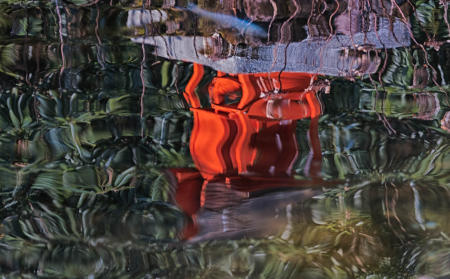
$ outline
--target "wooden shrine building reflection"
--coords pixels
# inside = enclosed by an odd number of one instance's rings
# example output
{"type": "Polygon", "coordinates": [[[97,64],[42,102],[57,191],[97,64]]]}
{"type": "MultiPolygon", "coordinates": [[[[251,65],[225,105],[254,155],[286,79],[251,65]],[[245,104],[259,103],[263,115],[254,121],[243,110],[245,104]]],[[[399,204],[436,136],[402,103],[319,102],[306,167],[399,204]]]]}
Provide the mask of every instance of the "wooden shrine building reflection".
{"type": "Polygon", "coordinates": [[[204,76],[204,69],[202,65],[194,64],[194,72],[183,94],[191,108],[194,118],[194,125],[190,141],[190,150],[196,169],[182,168],[171,169],[167,171],[171,178],[172,184],[176,185],[175,202],[189,215],[193,217],[194,221],[184,234],[186,238],[196,234],[195,215],[200,208],[219,208],[228,206],[243,198],[248,198],[257,193],[281,188],[318,185],[327,184],[320,179],[321,159],[321,151],[318,130],[318,118],[322,111],[321,105],[316,95],[316,87],[311,86],[316,78],[313,74],[306,73],[278,73],[230,74],[219,72],[207,86],[211,107],[202,107],[200,99],[195,90],[204,76]],[[311,119],[308,135],[310,146],[310,154],[304,170],[308,180],[298,180],[293,177],[292,168],[298,156],[299,150],[296,133],[296,126],[299,119],[311,119]]]}

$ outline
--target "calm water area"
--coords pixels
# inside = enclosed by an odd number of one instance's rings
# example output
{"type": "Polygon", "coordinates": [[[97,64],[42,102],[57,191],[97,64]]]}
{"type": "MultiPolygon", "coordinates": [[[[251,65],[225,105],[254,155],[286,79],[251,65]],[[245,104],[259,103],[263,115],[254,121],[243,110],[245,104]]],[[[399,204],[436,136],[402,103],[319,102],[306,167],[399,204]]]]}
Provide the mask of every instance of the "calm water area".
{"type": "Polygon", "coordinates": [[[438,279],[450,278],[450,2],[446,0],[125,0],[0,0],[0,278],[393,278],[438,279]]]}

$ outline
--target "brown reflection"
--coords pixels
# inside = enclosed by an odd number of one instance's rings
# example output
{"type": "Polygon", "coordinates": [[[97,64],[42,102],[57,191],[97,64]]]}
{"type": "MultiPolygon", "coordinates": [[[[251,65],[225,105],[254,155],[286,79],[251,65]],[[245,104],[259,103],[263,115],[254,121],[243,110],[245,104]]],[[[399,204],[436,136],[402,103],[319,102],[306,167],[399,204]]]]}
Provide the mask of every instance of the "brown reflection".
{"type": "MultiPolygon", "coordinates": [[[[312,86],[316,76],[305,73],[226,74],[221,72],[207,85],[211,107],[203,107],[195,90],[200,83],[204,74],[203,65],[194,64],[194,72],[185,90],[184,96],[191,107],[194,117],[194,125],[190,141],[190,150],[196,169],[171,169],[167,172],[173,185],[176,185],[176,202],[185,212],[193,217],[194,221],[185,233],[184,237],[189,238],[197,233],[196,213],[202,208],[214,210],[236,205],[260,193],[282,188],[302,187],[327,184],[320,177],[322,157],[318,133],[318,117],[322,111],[320,103],[316,95],[316,90],[321,87],[312,86]],[[299,154],[299,150],[295,131],[297,120],[310,118],[310,127],[308,133],[310,152],[304,171],[310,179],[298,180],[293,177],[292,168],[299,154]]],[[[306,190],[299,195],[310,197],[314,191],[306,190]]],[[[280,198],[279,203],[283,204],[287,201],[280,198]]],[[[262,213],[257,210],[249,215],[262,213]]]]}

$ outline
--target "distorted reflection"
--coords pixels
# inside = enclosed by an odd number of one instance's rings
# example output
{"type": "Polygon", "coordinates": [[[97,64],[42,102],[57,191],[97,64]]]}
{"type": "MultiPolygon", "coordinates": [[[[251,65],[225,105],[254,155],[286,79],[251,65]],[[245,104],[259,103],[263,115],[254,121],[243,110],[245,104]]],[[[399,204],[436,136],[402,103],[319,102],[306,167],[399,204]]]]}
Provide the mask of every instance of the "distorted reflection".
{"type": "Polygon", "coordinates": [[[152,23],[152,30],[157,29],[165,30],[156,34],[133,38],[133,41],[154,46],[156,55],[167,58],[193,62],[209,66],[217,70],[232,73],[274,72],[279,71],[317,73],[338,76],[358,76],[375,73],[381,63],[380,51],[409,45],[410,41],[408,21],[409,5],[402,3],[401,13],[393,13],[391,1],[375,1],[370,5],[364,2],[356,1],[323,2],[299,1],[276,2],[267,0],[254,3],[247,1],[241,6],[228,0],[221,4],[199,3],[209,11],[191,5],[186,9],[168,4],[157,10],[131,10],[128,14],[128,26],[141,27],[152,23]],[[193,13],[199,16],[199,23],[195,25],[195,18],[188,13],[193,13]],[[238,17],[248,17],[251,21],[243,21],[238,17]],[[221,24],[211,26],[212,21],[221,24]],[[162,26],[154,26],[156,22],[162,26]]]}
{"type": "Polygon", "coordinates": [[[224,0],[218,1],[156,0],[152,1],[130,0],[18,1],[0,0],[0,215],[0,278],[441,278],[450,277],[450,223],[448,218],[450,195],[450,105],[448,96],[450,76],[450,1],[332,0],[224,0]]]}
{"type": "MultiPolygon", "coordinates": [[[[371,183],[362,187],[333,178],[375,171],[385,172],[389,169],[413,171],[412,161],[420,157],[421,147],[407,140],[386,142],[387,163],[375,166],[368,157],[375,156],[367,144],[378,141],[350,131],[359,125],[351,123],[333,132],[322,131],[322,141],[319,136],[319,116],[325,113],[331,115],[347,110],[376,114],[386,129],[384,135],[411,135],[403,123],[389,121],[385,116],[433,121],[440,120],[442,129],[446,129],[447,101],[435,94],[426,92],[391,94],[382,90],[356,92],[355,88],[330,88],[330,83],[316,74],[351,77],[375,73],[384,67],[380,52],[410,45],[408,20],[409,6],[403,2],[375,1],[370,7],[355,1],[326,5],[310,21],[314,8],[303,2],[301,10],[298,5],[290,18],[283,17],[283,4],[271,2],[273,14],[264,17],[263,13],[271,9],[261,9],[262,3],[245,2],[243,11],[251,21],[247,23],[250,29],[259,26],[268,30],[266,38],[225,25],[219,20],[237,14],[240,8],[232,7],[233,12],[205,6],[209,12],[197,8],[196,14],[219,24],[222,29],[208,35],[208,28],[202,29],[203,33],[192,34],[187,27],[182,34],[171,33],[174,23],[167,19],[165,33],[136,38],[132,41],[155,47],[153,53],[164,58],[194,62],[192,75],[185,88],[184,97],[191,108],[194,120],[190,143],[190,152],[196,168],[172,168],[165,171],[174,193],[173,201],[190,217],[180,237],[190,243],[224,240],[263,239],[272,238],[285,240],[296,248],[278,253],[287,259],[281,262],[296,265],[302,260],[301,276],[323,276],[322,272],[308,273],[313,261],[304,257],[315,246],[329,258],[315,259],[325,266],[336,266],[352,275],[385,265],[383,261],[398,253],[413,254],[416,248],[393,249],[391,245],[422,237],[426,234],[438,237],[439,233],[447,230],[447,224],[425,213],[424,208],[429,203],[422,198],[423,186],[411,181],[411,187],[394,176],[385,183],[385,178],[374,178],[371,183]],[[339,191],[339,210],[327,204],[324,197],[331,185],[339,191]],[[307,134],[298,133],[298,120],[308,124],[307,134]],[[217,70],[211,79],[205,78],[205,65],[217,70]],[[393,10],[391,5],[398,5],[397,14],[388,14],[386,8],[393,10]],[[305,151],[299,148],[302,141],[307,143],[305,151]],[[399,209],[399,199],[405,199],[405,204],[399,209]],[[321,141],[330,144],[321,149],[321,141]],[[218,19],[211,19],[214,11],[218,19]],[[378,189],[381,182],[385,191],[378,189]],[[404,222],[413,226],[406,229],[404,222]],[[353,201],[343,201],[344,196],[353,201]]],[[[231,261],[229,268],[233,274],[256,274],[258,248],[248,254],[237,256],[243,263],[231,261]]],[[[420,260],[403,258],[401,262],[385,264],[405,267],[416,265],[425,273],[424,262],[436,265],[438,275],[447,273],[427,255],[447,253],[431,247],[420,260]]],[[[411,88],[421,88],[430,81],[429,72],[417,66],[411,88]]],[[[149,11],[129,11],[128,22],[135,26],[154,23],[136,20],[137,16],[167,12],[161,9],[149,11]]],[[[175,24],[187,26],[191,18],[186,17],[175,24]]],[[[446,174],[444,165],[433,170],[437,173],[446,174]]],[[[444,200],[448,199],[448,193],[437,185],[436,191],[443,191],[444,200]]],[[[409,270],[400,268],[395,274],[407,274],[409,270]]],[[[441,213],[445,208],[440,206],[434,209],[441,213]]]]}
{"type": "MultiPolygon", "coordinates": [[[[318,135],[318,118],[322,110],[316,94],[317,86],[312,86],[317,77],[304,73],[232,74],[218,73],[207,86],[211,103],[209,107],[202,107],[199,97],[194,90],[199,84],[203,76],[204,67],[195,63],[193,74],[185,90],[184,95],[193,112],[194,124],[190,141],[190,152],[197,169],[172,169],[172,182],[177,184],[176,197],[177,202],[189,215],[194,216],[200,207],[208,209],[222,209],[241,203],[245,200],[261,192],[288,187],[325,186],[326,182],[320,179],[321,153],[318,135]],[[311,180],[298,180],[293,178],[292,167],[299,154],[296,132],[297,120],[310,118],[308,137],[310,144],[310,155],[305,167],[305,174],[311,180]]],[[[243,224],[239,226],[228,225],[223,231],[229,234],[242,233],[267,227],[270,220],[257,224],[243,224]]],[[[221,230],[220,226],[204,226],[208,231],[221,230]]],[[[249,206],[258,215],[264,216],[257,207],[249,206]]],[[[190,237],[198,229],[193,227],[186,237],[190,237]]],[[[300,194],[310,197],[314,191],[310,191],[300,194]]],[[[280,200],[279,206],[285,205],[286,201],[280,200]]],[[[193,221],[196,223],[205,221],[200,216],[200,221],[193,221]]],[[[219,220],[221,216],[214,216],[219,220]]]]}

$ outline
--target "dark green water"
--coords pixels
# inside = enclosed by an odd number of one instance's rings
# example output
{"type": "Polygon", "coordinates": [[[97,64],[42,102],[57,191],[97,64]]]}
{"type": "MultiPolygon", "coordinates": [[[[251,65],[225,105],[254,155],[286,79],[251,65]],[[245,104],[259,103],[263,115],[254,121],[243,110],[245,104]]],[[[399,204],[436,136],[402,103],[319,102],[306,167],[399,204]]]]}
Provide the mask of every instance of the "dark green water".
{"type": "MultiPolygon", "coordinates": [[[[448,97],[450,77],[450,33],[447,1],[198,1],[198,7],[217,14],[212,18],[186,9],[186,1],[62,1],[18,1],[0,0],[0,278],[413,278],[450,278],[450,106],[448,97]],[[291,127],[290,138],[295,140],[294,152],[277,155],[277,144],[284,146],[287,140],[269,141],[276,132],[251,136],[256,139],[242,149],[262,145],[262,153],[270,151],[270,158],[292,157],[283,176],[277,173],[284,159],[275,160],[257,176],[264,179],[257,191],[249,190],[250,181],[257,171],[240,174],[239,189],[231,182],[210,182],[203,207],[193,214],[182,210],[175,200],[178,191],[169,170],[202,171],[197,156],[214,161],[213,154],[191,153],[189,143],[202,136],[191,137],[196,119],[182,95],[194,73],[194,63],[205,65],[204,74],[196,90],[203,107],[209,110],[208,85],[222,73],[308,72],[320,75],[314,91],[321,108],[316,141],[309,135],[313,121],[309,117],[279,124],[291,127]],[[321,159],[311,156],[313,142],[319,143],[321,159]],[[196,225],[196,231],[187,237],[186,229],[196,225]],[[247,19],[244,25],[232,19],[247,19]],[[260,28],[269,34],[258,36],[260,28]]],[[[200,200],[200,192],[191,199],[200,200]]]]}

